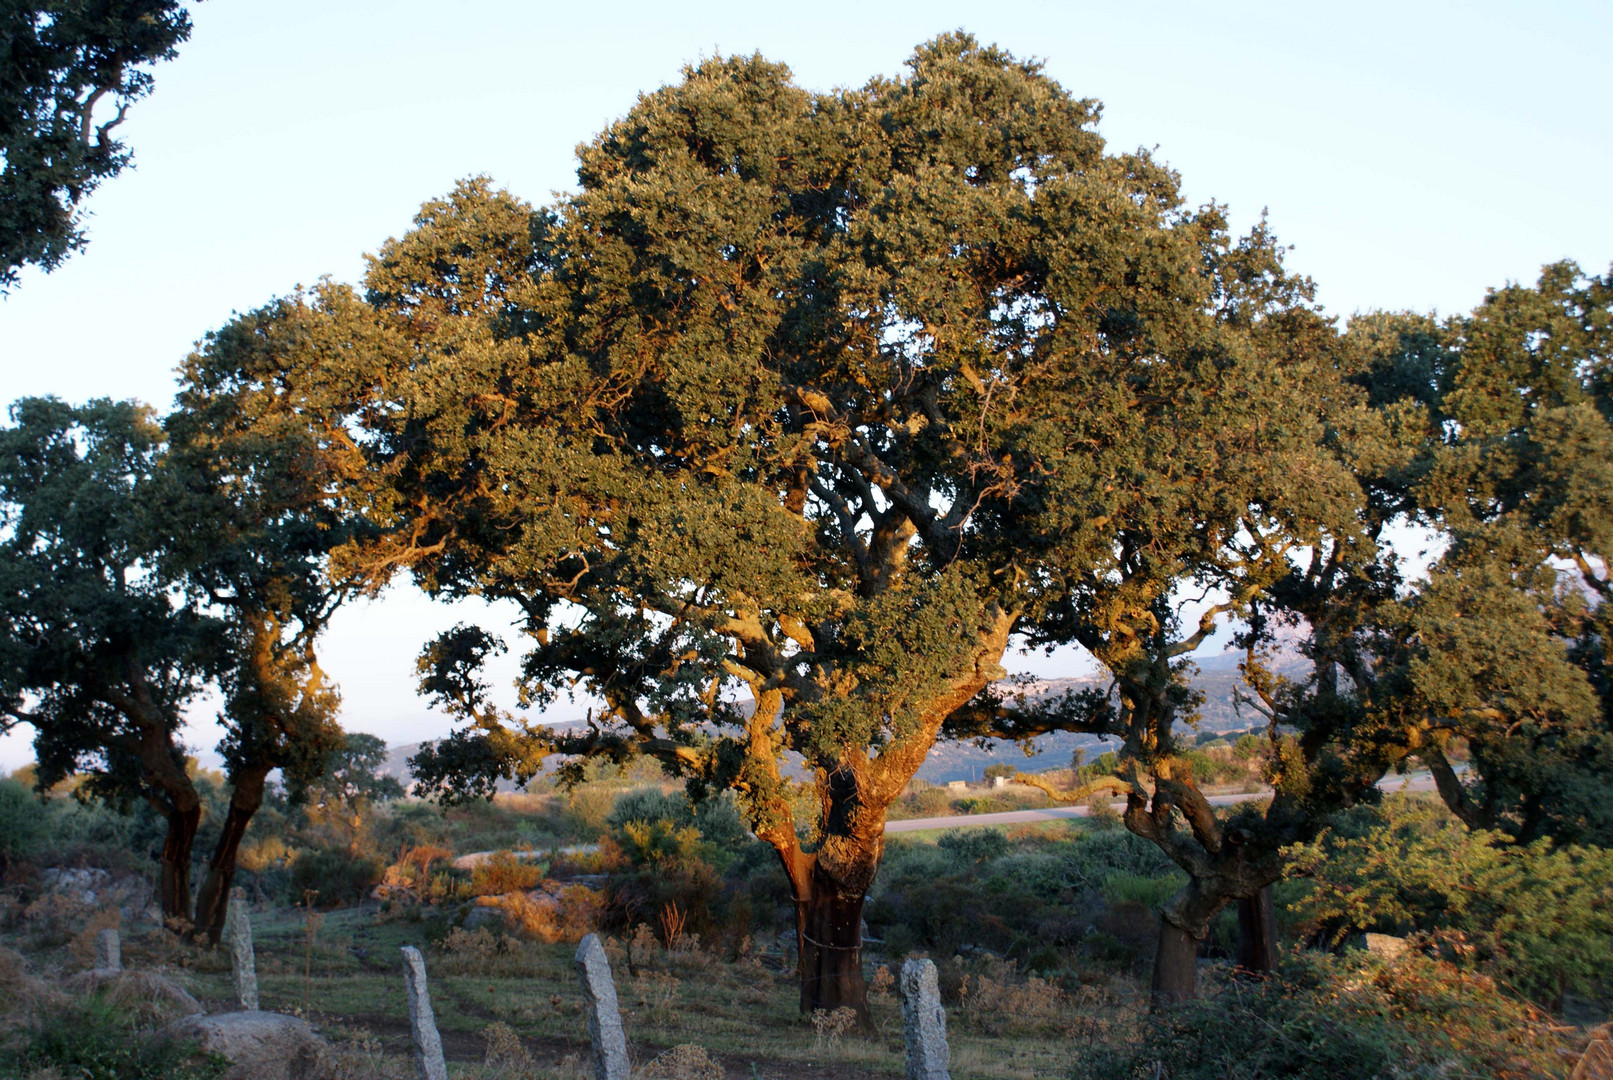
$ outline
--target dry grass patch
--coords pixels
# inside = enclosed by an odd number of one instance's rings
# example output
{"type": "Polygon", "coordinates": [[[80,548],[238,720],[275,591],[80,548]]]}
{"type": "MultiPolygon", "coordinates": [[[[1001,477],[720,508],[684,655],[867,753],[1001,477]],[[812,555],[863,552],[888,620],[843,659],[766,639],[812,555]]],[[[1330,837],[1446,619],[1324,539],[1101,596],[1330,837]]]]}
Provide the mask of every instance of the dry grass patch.
{"type": "Polygon", "coordinates": [[[634,1074],[636,1080],[725,1080],[726,1072],[703,1047],[697,1044],[689,1043],[676,1046],[661,1054],[634,1074]]]}

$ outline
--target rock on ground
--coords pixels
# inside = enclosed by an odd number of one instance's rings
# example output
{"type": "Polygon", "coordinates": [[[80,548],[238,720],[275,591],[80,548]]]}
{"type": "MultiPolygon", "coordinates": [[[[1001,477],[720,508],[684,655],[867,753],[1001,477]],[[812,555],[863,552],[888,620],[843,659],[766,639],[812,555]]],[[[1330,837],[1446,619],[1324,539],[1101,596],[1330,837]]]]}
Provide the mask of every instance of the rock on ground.
{"type": "Polygon", "coordinates": [[[39,872],[38,880],[46,894],[62,896],[87,907],[117,907],[125,920],[143,918],[154,898],[151,883],[139,874],[123,874],[115,876],[104,869],[75,867],[46,867],[39,872]]]}
{"type": "Polygon", "coordinates": [[[296,1017],[269,1012],[253,1011],[187,1017],[165,1027],[161,1034],[169,1039],[194,1041],[207,1050],[221,1054],[233,1064],[223,1080],[334,1080],[336,1071],[329,1047],[306,1022],[296,1017]]]}
{"type": "Polygon", "coordinates": [[[1397,959],[1406,954],[1411,948],[1406,938],[1369,932],[1364,935],[1364,942],[1366,950],[1373,955],[1389,961],[1397,959]]]}

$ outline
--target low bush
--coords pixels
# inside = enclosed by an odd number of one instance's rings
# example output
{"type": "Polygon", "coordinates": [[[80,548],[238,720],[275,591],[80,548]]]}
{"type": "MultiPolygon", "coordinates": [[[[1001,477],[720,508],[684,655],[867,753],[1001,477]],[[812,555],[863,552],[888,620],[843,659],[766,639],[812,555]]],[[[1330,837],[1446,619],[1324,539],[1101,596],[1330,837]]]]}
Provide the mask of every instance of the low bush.
{"type": "Polygon", "coordinates": [[[954,830],[933,844],[903,839],[892,840],[865,913],[873,933],[884,940],[887,956],[920,949],[944,957],[970,945],[1010,957],[1027,970],[1071,975],[1071,959],[1081,957],[1127,968],[1143,961],[1150,952],[1157,929],[1153,906],[1179,888],[1180,872],[1153,846],[1127,832],[1096,832],[1076,827],[1061,835],[1035,834],[1012,838],[997,829],[954,830]]]}
{"type": "Polygon", "coordinates": [[[999,958],[989,957],[968,965],[960,974],[957,996],[958,1017],[966,1026],[990,1035],[1038,1033],[1056,1027],[1062,1022],[1066,995],[1061,987],[1035,975],[1022,976],[1013,962],[999,958]]]}
{"type": "Polygon", "coordinates": [[[1221,785],[1245,782],[1252,778],[1259,778],[1252,770],[1258,765],[1258,758],[1250,755],[1236,756],[1230,747],[1191,748],[1182,754],[1192,771],[1193,778],[1201,785],[1221,785]]]}
{"type": "Polygon", "coordinates": [[[313,849],[300,852],[290,866],[290,882],[294,896],[299,898],[309,892],[316,893],[315,905],[325,907],[340,906],[361,901],[382,878],[382,868],[378,860],[361,855],[356,856],[340,850],[313,849]]]}
{"type": "Polygon", "coordinates": [[[1134,904],[1150,911],[1156,911],[1186,884],[1186,875],[1179,871],[1156,876],[1140,874],[1118,869],[1104,879],[1102,890],[1106,902],[1111,906],[1134,904]]]}
{"type": "Polygon", "coordinates": [[[731,795],[725,793],[693,804],[681,791],[664,791],[658,788],[639,788],[620,795],[606,819],[606,824],[620,843],[627,828],[632,825],[649,826],[667,835],[693,829],[693,838],[708,844],[704,857],[720,867],[726,867],[729,856],[750,840],[750,834],[731,795]]]}
{"type": "Polygon", "coordinates": [[[571,885],[560,889],[557,896],[550,897],[516,891],[490,898],[483,903],[503,911],[506,925],[519,937],[544,943],[575,942],[597,929],[606,906],[606,899],[601,893],[581,885],[571,885]]]}
{"type": "Polygon", "coordinates": [[[951,805],[953,810],[960,814],[969,815],[1004,812],[1023,808],[1004,798],[988,795],[968,796],[954,800],[951,805]]]}
{"type": "Polygon", "coordinates": [[[1155,845],[1123,829],[1106,831],[1094,831],[1076,834],[1079,839],[1066,847],[1068,872],[1072,882],[1097,889],[1115,872],[1120,871],[1150,877],[1162,876],[1176,870],[1175,864],[1155,845]]]}
{"type": "Polygon", "coordinates": [[[1547,840],[1518,845],[1501,834],[1469,829],[1437,802],[1396,796],[1377,807],[1356,807],[1313,843],[1293,848],[1293,876],[1305,885],[1289,914],[1301,935],[1331,946],[1361,931],[1422,935],[1430,946],[1460,966],[1493,976],[1544,1005],[1560,1009],[1565,993],[1606,1000],[1613,995],[1613,852],[1598,847],[1554,846],[1547,840]]]}
{"type": "Polygon", "coordinates": [[[471,879],[471,893],[477,896],[495,896],[531,890],[544,880],[547,866],[540,862],[522,859],[508,851],[497,851],[473,867],[471,879]]]}
{"type": "Polygon", "coordinates": [[[889,820],[901,820],[949,815],[952,808],[952,798],[945,788],[926,785],[909,791],[900,797],[891,807],[887,815],[889,820]]]}
{"type": "Polygon", "coordinates": [[[1129,1037],[1119,1033],[1075,1058],[1075,1080],[1131,1077],[1164,1080],[1250,1080],[1267,1077],[1320,1080],[1354,1077],[1439,1078],[1443,1080],[1509,1080],[1563,1074],[1549,1017],[1498,991],[1494,981],[1415,954],[1389,966],[1361,952],[1342,957],[1306,952],[1292,956],[1280,977],[1262,982],[1228,980],[1209,986],[1200,998],[1137,1018],[1129,1037]]]}
{"type": "Polygon", "coordinates": [[[105,1000],[95,999],[53,1010],[38,1027],[13,1035],[13,1044],[0,1049],[0,1076],[53,1076],[83,1080],[217,1080],[229,1070],[229,1061],[217,1055],[207,1054],[190,1045],[153,1038],[120,1009],[105,1000]]]}
{"type": "Polygon", "coordinates": [[[959,866],[966,866],[993,861],[1004,856],[1009,850],[1008,840],[1001,830],[989,828],[955,829],[943,834],[937,841],[937,848],[944,852],[959,866]]]}
{"type": "MultiPolygon", "coordinates": [[[[145,868],[147,853],[160,850],[167,824],[146,802],[135,802],[125,814],[98,802],[83,802],[59,790],[42,800],[30,785],[15,777],[0,778],[0,870],[17,861],[48,859],[51,864],[97,866],[113,869],[135,870],[145,868]]],[[[198,850],[207,850],[198,839],[198,850]]]]}
{"type": "Polygon", "coordinates": [[[43,848],[48,838],[47,817],[37,795],[24,784],[10,777],[0,778],[0,869],[14,861],[31,858],[43,848]]]}
{"type": "Polygon", "coordinates": [[[496,933],[485,926],[470,930],[459,927],[451,928],[435,945],[441,957],[434,961],[433,968],[445,975],[471,975],[480,977],[516,976],[529,974],[535,963],[530,947],[517,938],[503,933],[496,933]]]}

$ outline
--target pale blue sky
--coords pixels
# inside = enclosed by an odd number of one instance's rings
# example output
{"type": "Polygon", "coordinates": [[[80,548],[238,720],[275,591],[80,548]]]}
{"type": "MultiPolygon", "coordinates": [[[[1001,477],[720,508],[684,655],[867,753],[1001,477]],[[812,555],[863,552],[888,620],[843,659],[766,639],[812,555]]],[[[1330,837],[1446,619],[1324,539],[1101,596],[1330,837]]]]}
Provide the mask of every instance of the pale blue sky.
{"type": "MultiPolygon", "coordinates": [[[[844,5],[342,2],[210,0],[195,9],[196,33],[122,127],[138,164],[92,197],[89,248],[49,277],[30,272],[0,307],[0,403],[28,394],[134,397],[169,406],[175,366],[195,339],[230,316],[325,274],[355,280],[364,254],[405,229],[420,202],[479,172],[535,203],[573,183],[573,147],[701,56],[757,51],[790,65],[802,86],[827,89],[897,72],[916,43],[955,27],[1044,61],[1071,92],[1104,101],[1103,135],[1117,148],[1151,147],[1183,174],[1189,198],[1228,203],[1242,226],[1266,209],[1295,266],[1317,279],[1321,302],[1338,314],[1376,308],[1464,310],[1505,280],[1531,280],[1542,263],[1570,256],[1596,272],[1613,262],[1613,128],[1607,104],[1613,3],[1222,3],[863,3],[844,5]]],[[[423,636],[457,617],[402,594],[343,616],[324,650],[344,689],[349,725],[399,743],[442,732],[412,696],[412,659],[423,636]]],[[[15,737],[0,743],[0,766],[29,756],[15,737]]],[[[1033,663],[1039,674],[1062,674],[1063,661],[1033,663]]],[[[205,748],[217,738],[199,727],[191,742],[205,748]]]]}

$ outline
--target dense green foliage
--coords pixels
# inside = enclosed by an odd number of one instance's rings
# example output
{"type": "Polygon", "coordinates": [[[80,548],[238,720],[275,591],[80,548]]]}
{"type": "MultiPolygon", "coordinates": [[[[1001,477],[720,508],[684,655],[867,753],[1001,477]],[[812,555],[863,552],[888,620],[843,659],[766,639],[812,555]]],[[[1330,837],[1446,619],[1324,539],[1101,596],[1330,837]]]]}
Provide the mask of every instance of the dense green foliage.
{"type": "Polygon", "coordinates": [[[1276,980],[1228,983],[1213,994],[1154,1015],[1136,1030],[1134,1040],[1105,1043],[1075,1056],[1075,1076],[1087,1080],[1253,1080],[1264,1077],[1327,1080],[1349,1077],[1455,1078],[1481,1080],[1561,1075],[1562,1066],[1543,1016],[1496,990],[1492,984],[1437,961],[1411,957],[1389,968],[1361,954],[1346,958],[1304,953],[1293,957],[1276,980]]]}
{"type": "Polygon", "coordinates": [[[999,829],[973,828],[944,833],[936,844],[893,840],[868,909],[869,926],[890,956],[921,950],[944,960],[957,954],[960,948],[988,949],[1041,973],[1067,971],[1085,963],[1116,963],[1127,968],[1145,954],[1155,932],[1157,901],[1181,888],[1181,873],[1155,846],[1124,830],[1089,832],[1074,830],[1062,836],[1009,840],[999,829]],[[1138,904],[1137,892],[1152,888],[1152,904],[1138,904]]]}
{"type": "Polygon", "coordinates": [[[130,1016],[110,1003],[94,999],[53,1011],[37,1029],[28,1032],[20,1045],[0,1046],[0,1066],[15,1076],[59,1076],[82,1080],[217,1080],[228,1072],[231,1062],[182,1043],[157,1039],[134,1023],[130,1016]]]}
{"type": "Polygon", "coordinates": [[[7,727],[25,721],[37,729],[38,780],[47,786],[75,774],[85,775],[90,789],[125,801],[161,790],[163,770],[184,771],[176,737],[184,705],[200,691],[217,666],[218,623],[171,604],[174,579],[157,573],[166,538],[155,513],[160,483],[155,474],[163,440],[149,408],[100,400],[77,409],[54,399],[24,399],[11,408],[12,426],[0,430],[0,525],[4,639],[0,689],[7,727]],[[166,762],[146,751],[158,747],[166,762]]]}
{"type": "Polygon", "coordinates": [[[1364,808],[1344,816],[1316,841],[1293,852],[1293,871],[1309,885],[1292,912],[1302,933],[1314,934],[1325,945],[1336,945],[1352,932],[1371,931],[1398,935],[1415,934],[1457,965],[1489,975],[1548,1007],[1561,1008],[1565,992],[1598,999],[1613,993],[1613,852],[1601,847],[1555,846],[1547,838],[1520,844],[1500,833],[1468,829],[1441,805],[1395,797],[1380,808],[1364,808]]]}
{"type": "Polygon", "coordinates": [[[1437,718],[1436,728],[1465,738],[1475,767],[1460,780],[1443,766],[1437,745],[1429,755],[1450,806],[1472,826],[1506,831],[1526,841],[1549,835],[1565,841],[1613,844],[1613,803],[1606,795],[1613,776],[1613,685],[1605,661],[1613,611],[1609,568],[1613,553],[1613,277],[1594,277],[1565,262],[1544,269],[1537,285],[1495,289],[1476,310],[1441,327],[1436,349],[1402,334],[1395,357],[1400,367],[1422,366],[1436,388],[1429,413],[1434,443],[1416,492],[1424,514],[1448,535],[1451,547],[1422,591],[1411,621],[1420,647],[1410,673],[1417,704],[1437,718]]]}
{"type": "MultiPolygon", "coordinates": [[[[127,867],[143,869],[149,865],[149,854],[161,848],[167,821],[148,804],[137,803],[124,814],[102,803],[65,797],[42,799],[30,785],[14,777],[0,778],[0,856],[7,865],[18,862],[37,864],[47,858],[69,864],[89,858],[98,864],[110,857],[116,863],[119,854],[127,867]]],[[[215,793],[205,781],[197,786],[204,806],[215,793]]]]}
{"type": "Polygon", "coordinates": [[[24,399],[11,408],[12,425],[0,432],[0,729],[26,722],[35,728],[36,780],[42,788],[78,775],[82,792],[126,808],[136,799],[149,802],[168,818],[162,891],[165,912],[181,919],[190,917],[189,856],[200,817],[200,798],[188,773],[179,734],[184,708],[227,666],[225,626],[211,614],[173,602],[180,583],[162,559],[174,538],[176,521],[163,510],[162,433],[147,407],[101,400],[77,408],[53,399],[24,399]]]}
{"type": "Polygon", "coordinates": [[[48,271],[85,243],[79,206],[102,180],[114,176],[130,163],[132,154],[113,134],[133,102],[151,91],[151,64],[174,57],[176,46],[190,37],[191,19],[179,0],[4,0],[0,8],[0,166],[0,295],[15,284],[20,266],[33,263],[48,271]]]}

